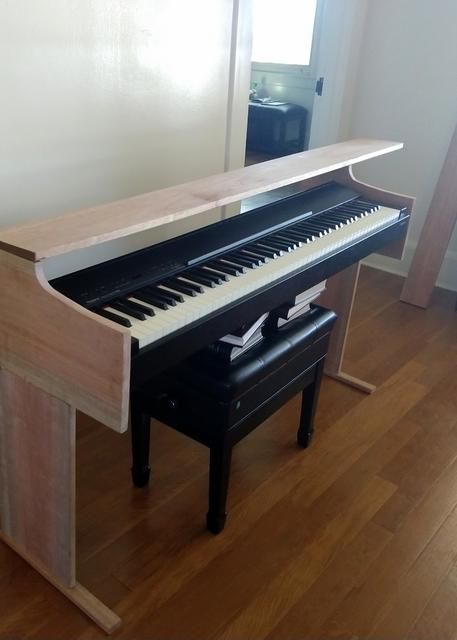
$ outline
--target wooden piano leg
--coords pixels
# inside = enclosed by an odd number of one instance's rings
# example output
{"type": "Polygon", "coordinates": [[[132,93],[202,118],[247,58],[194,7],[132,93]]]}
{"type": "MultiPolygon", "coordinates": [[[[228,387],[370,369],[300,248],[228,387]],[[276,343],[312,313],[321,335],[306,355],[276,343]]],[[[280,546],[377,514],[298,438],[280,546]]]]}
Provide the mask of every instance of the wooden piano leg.
{"type": "Polygon", "coordinates": [[[338,316],[332,335],[326,361],[325,374],[337,380],[366,393],[373,393],[377,387],[371,384],[343,372],[342,367],[347,336],[358,280],[360,268],[360,261],[333,276],[327,282],[326,291],[319,297],[318,302],[334,310],[338,316]]]}
{"type": "Polygon", "coordinates": [[[120,625],[120,618],[76,581],[75,537],[75,409],[26,382],[10,372],[0,369],[0,538],[28,562],[108,634],[120,625]]]}

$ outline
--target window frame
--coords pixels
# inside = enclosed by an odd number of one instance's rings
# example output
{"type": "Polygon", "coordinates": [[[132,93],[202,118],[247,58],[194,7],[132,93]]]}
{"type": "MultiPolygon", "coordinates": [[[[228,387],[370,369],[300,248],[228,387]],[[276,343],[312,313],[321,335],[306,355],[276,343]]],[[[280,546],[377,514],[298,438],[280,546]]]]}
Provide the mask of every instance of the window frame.
{"type": "Polygon", "coordinates": [[[323,22],[323,10],[324,0],[317,0],[316,11],[315,15],[309,65],[305,65],[290,63],[260,62],[251,58],[251,65],[253,70],[260,72],[288,74],[296,76],[309,78],[316,77],[317,73],[317,55],[319,48],[319,42],[321,35],[321,29],[323,22]]]}

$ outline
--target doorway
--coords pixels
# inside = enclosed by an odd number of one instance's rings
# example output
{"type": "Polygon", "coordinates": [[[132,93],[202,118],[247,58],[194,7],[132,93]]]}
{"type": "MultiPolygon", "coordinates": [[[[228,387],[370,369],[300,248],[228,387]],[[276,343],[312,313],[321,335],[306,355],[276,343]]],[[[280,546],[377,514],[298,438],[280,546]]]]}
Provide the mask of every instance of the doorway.
{"type": "MultiPolygon", "coordinates": [[[[248,136],[246,147],[246,164],[252,164],[290,153],[331,144],[347,138],[347,125],[357,74],[357,65],[361,50],[366,7],[364,0],[283,0],[279,3],[268,0],[253,0],[253,50],[251,58],[251,93],[260,94],[260,100],[271,97],[271,102],[285,102],[298,105],[306,110],[306,127],[302,149],[290,147],[256,150],[252,142],[253,119],[251,113],[256,110],[251,99],[249,103],[248,136]],[[268,62],[266,58],[279,58],[278,46],[269,47],[268,43],[273,39],[281,24],[279,16],[289,24],[298,24],[298,30],[303,29],[303,38],[282,26],[281,32],[300,42],[300,47],[287,47],[287,62],[268,62]],[[297,59],[300,54],[299,64],[293,64],[291,54],[297,59]],[[267,17],[263,15],[268,9],[269,13],[267,17]]],[[[286,133],[286,141],[299,140],[297,124],[291,117],[291,125],[286,133]]],[[[269,128],[259,132],[274,142],[279,131],[269,128]]]]}

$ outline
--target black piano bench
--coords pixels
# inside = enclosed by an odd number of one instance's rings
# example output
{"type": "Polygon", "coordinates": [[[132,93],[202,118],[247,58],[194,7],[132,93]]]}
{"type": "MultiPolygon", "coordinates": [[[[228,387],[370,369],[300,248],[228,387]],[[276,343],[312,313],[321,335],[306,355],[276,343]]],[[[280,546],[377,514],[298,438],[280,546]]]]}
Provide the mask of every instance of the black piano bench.
{"type": "Polygon", "coordinates": [[[135,486],[142,487],[148,483],[150,473],[149,458],[150,419],[154,418],[207,446],[210,450],[209,481],[209,510],[207,516],[207,528],[214,533],[222,532],[226,519],[226,506],[232,447],[269,417],[298,392],[302,391],[302,403],[297,439],[299,446],[306,448],[312,439],[314,417],[330,335],[336,316],[332,311],[315,306],[309,312],[279,329],[266,331],[266,337],[257,345],[229,365],[222,366],[202,356],[201,352],[161,375],[144,387],[132,393],[131,408],[132,450],[133,457],[132,476],[135,486]]]}

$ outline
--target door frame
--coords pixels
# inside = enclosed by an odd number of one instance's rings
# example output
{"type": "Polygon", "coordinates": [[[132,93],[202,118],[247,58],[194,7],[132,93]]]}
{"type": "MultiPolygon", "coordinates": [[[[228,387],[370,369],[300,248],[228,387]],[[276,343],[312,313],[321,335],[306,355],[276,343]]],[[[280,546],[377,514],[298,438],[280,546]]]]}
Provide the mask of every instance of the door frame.
{"type": "Polygon", "coordinates": [[[315,95],[312,116],[309,141],[309,149],[335,143],[348,138],[350,123],[350,116],[363,40],[364,26],[367,10],[367,0],[320,0],[322,12],[316,64],[315,69],[317,78],[324,77],[324,89],[322,97],[315,95]]]}

